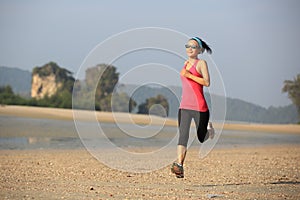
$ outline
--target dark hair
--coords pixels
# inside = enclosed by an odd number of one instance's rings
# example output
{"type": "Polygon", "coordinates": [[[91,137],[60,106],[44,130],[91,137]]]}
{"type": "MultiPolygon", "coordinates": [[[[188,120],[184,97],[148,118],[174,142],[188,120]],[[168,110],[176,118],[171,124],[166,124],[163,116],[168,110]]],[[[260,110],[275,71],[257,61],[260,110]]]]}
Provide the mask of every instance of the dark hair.
{"type": "Polygon", "coordinates": [[[207,43],[198,37],[194,37],[189,40],[193,40],[197,42],[199,46],[203,48],[205,50],[206,50],[207,53],[211,54],[212,52],[211,48],[209,47],[207,43]]]}

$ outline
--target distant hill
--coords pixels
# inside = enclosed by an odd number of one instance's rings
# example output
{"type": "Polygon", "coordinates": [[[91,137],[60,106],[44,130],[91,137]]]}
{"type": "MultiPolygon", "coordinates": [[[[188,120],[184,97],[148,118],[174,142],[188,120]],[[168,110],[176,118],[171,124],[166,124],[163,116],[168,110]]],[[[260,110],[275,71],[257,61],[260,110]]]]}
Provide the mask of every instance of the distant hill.
{"type": "MultiPolygon", "coordinates": [[[[238,99],[228,98],[227,96],[226,101],[226,121],[238,121],[258,123],[298,123],[298,115],[296,107],[292,104],[287,106],[281,107],[273,107],[265,108],[261,106],[238,99]]],[[[177,118],[177,109],[179,105],[179,101],[181,96],[181,87],[172,86],[170,89],[166,88],[162,88],[158,86],[153,85],[153,87],[146,86],[138,87],[134,85],[128,85],[120,84],[118,90],[128,93],[135,101],[139,104],[143,103],[147,98],[156,96],[160,94],[164,95],[168,99],[169,103],[170,109],[169,117],[173,118],[177,118]]],[[[216,99],[221,97],[211,94],[205,94],[207,101],[210,107],[210,97],[216,99]]]]}
{"type": "Polygon", "coordinates": [[[233,121],[240,121],[260,123],[273,123],[280,124],[292,123],[296,123],[299,121],[298,116],[297,109],[295,105],[291,104],[287,106],[279,107],[274,107],[272,106],[268,108],[265,108],[261,106],[257,105],[238,99],[227,98],[227,107],[226,120],[233,121]]]}
{"type": "Polygon", "coordinates": [[[17,68],[13,68],[0,66],[0,86],[4,86],[9,85],[12,87],[13,91],[15,94],[19,94],[23,96],[29,97],[30,96],[31,86],[31,72],[24,70],[19,69],[17,68]]]}

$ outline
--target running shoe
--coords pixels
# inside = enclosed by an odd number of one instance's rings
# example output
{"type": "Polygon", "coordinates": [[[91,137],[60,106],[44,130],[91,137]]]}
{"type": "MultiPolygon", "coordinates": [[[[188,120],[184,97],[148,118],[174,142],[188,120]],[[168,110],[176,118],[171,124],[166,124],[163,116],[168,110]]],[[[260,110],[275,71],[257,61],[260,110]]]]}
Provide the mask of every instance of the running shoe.
{"type": "Polygon", "coordinates": [[[174,162],[172,165],[171,170],[171,172],[175,174],[177,178],[184,178],[184,170],[182,165],[178,163],[174,162]]]}

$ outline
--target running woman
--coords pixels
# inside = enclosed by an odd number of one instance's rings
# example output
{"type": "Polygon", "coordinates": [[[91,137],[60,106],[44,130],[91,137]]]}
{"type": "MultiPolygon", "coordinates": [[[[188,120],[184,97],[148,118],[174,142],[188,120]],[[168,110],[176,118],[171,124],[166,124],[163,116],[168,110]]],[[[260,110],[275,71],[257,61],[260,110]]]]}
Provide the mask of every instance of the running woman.
{"type": "Polygon", "coordinates": [[[177,162],[174,162],[171,168],[172,173],[174,173],[177,178],[184,178],[184,171],[183,166],[186,155],[190,128],[192,118],[196,124],[197,134],[198,140],[202,143],[208,139],[208,137],[213,138],[214,134],[214,130],[211,123],[209,120],[210,113],[204,96],[203,90],[203,86],[210,87],[210,78],[208,69],[206,61],[198,58],[198,55],[204,53],[204,51],[208,52],[211,55],[212,51],[208,45],[204,41],[198,37],[194,37],[189,39],[187,44],[185,45],[188,58],[185,62],[184,66],[180,73],[181,80],[182,84],[182,97],[178,113],[179,137],[177,152],[178,157],[177,162]]]}

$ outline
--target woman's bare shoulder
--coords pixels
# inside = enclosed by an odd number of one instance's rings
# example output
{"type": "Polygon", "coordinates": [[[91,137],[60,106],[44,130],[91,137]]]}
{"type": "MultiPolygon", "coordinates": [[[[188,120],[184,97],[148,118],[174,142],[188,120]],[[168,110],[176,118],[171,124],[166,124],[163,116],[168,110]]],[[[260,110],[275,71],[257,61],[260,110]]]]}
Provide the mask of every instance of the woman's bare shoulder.
{"type": "Polygon", "coordinates": [[[207,64],[206,60],[202,59],[199,59],[198,63],[196,64],[199,65],[207,65],[207,64]]]}
{"type": "Polygon", "coordinates": [[[205,60],[201,59],[199,59],[199,60],[196,67],[197,71],[201,74],[203,74],[201,72],[203,68],[207,68],[207,62],[205,60]]]}

